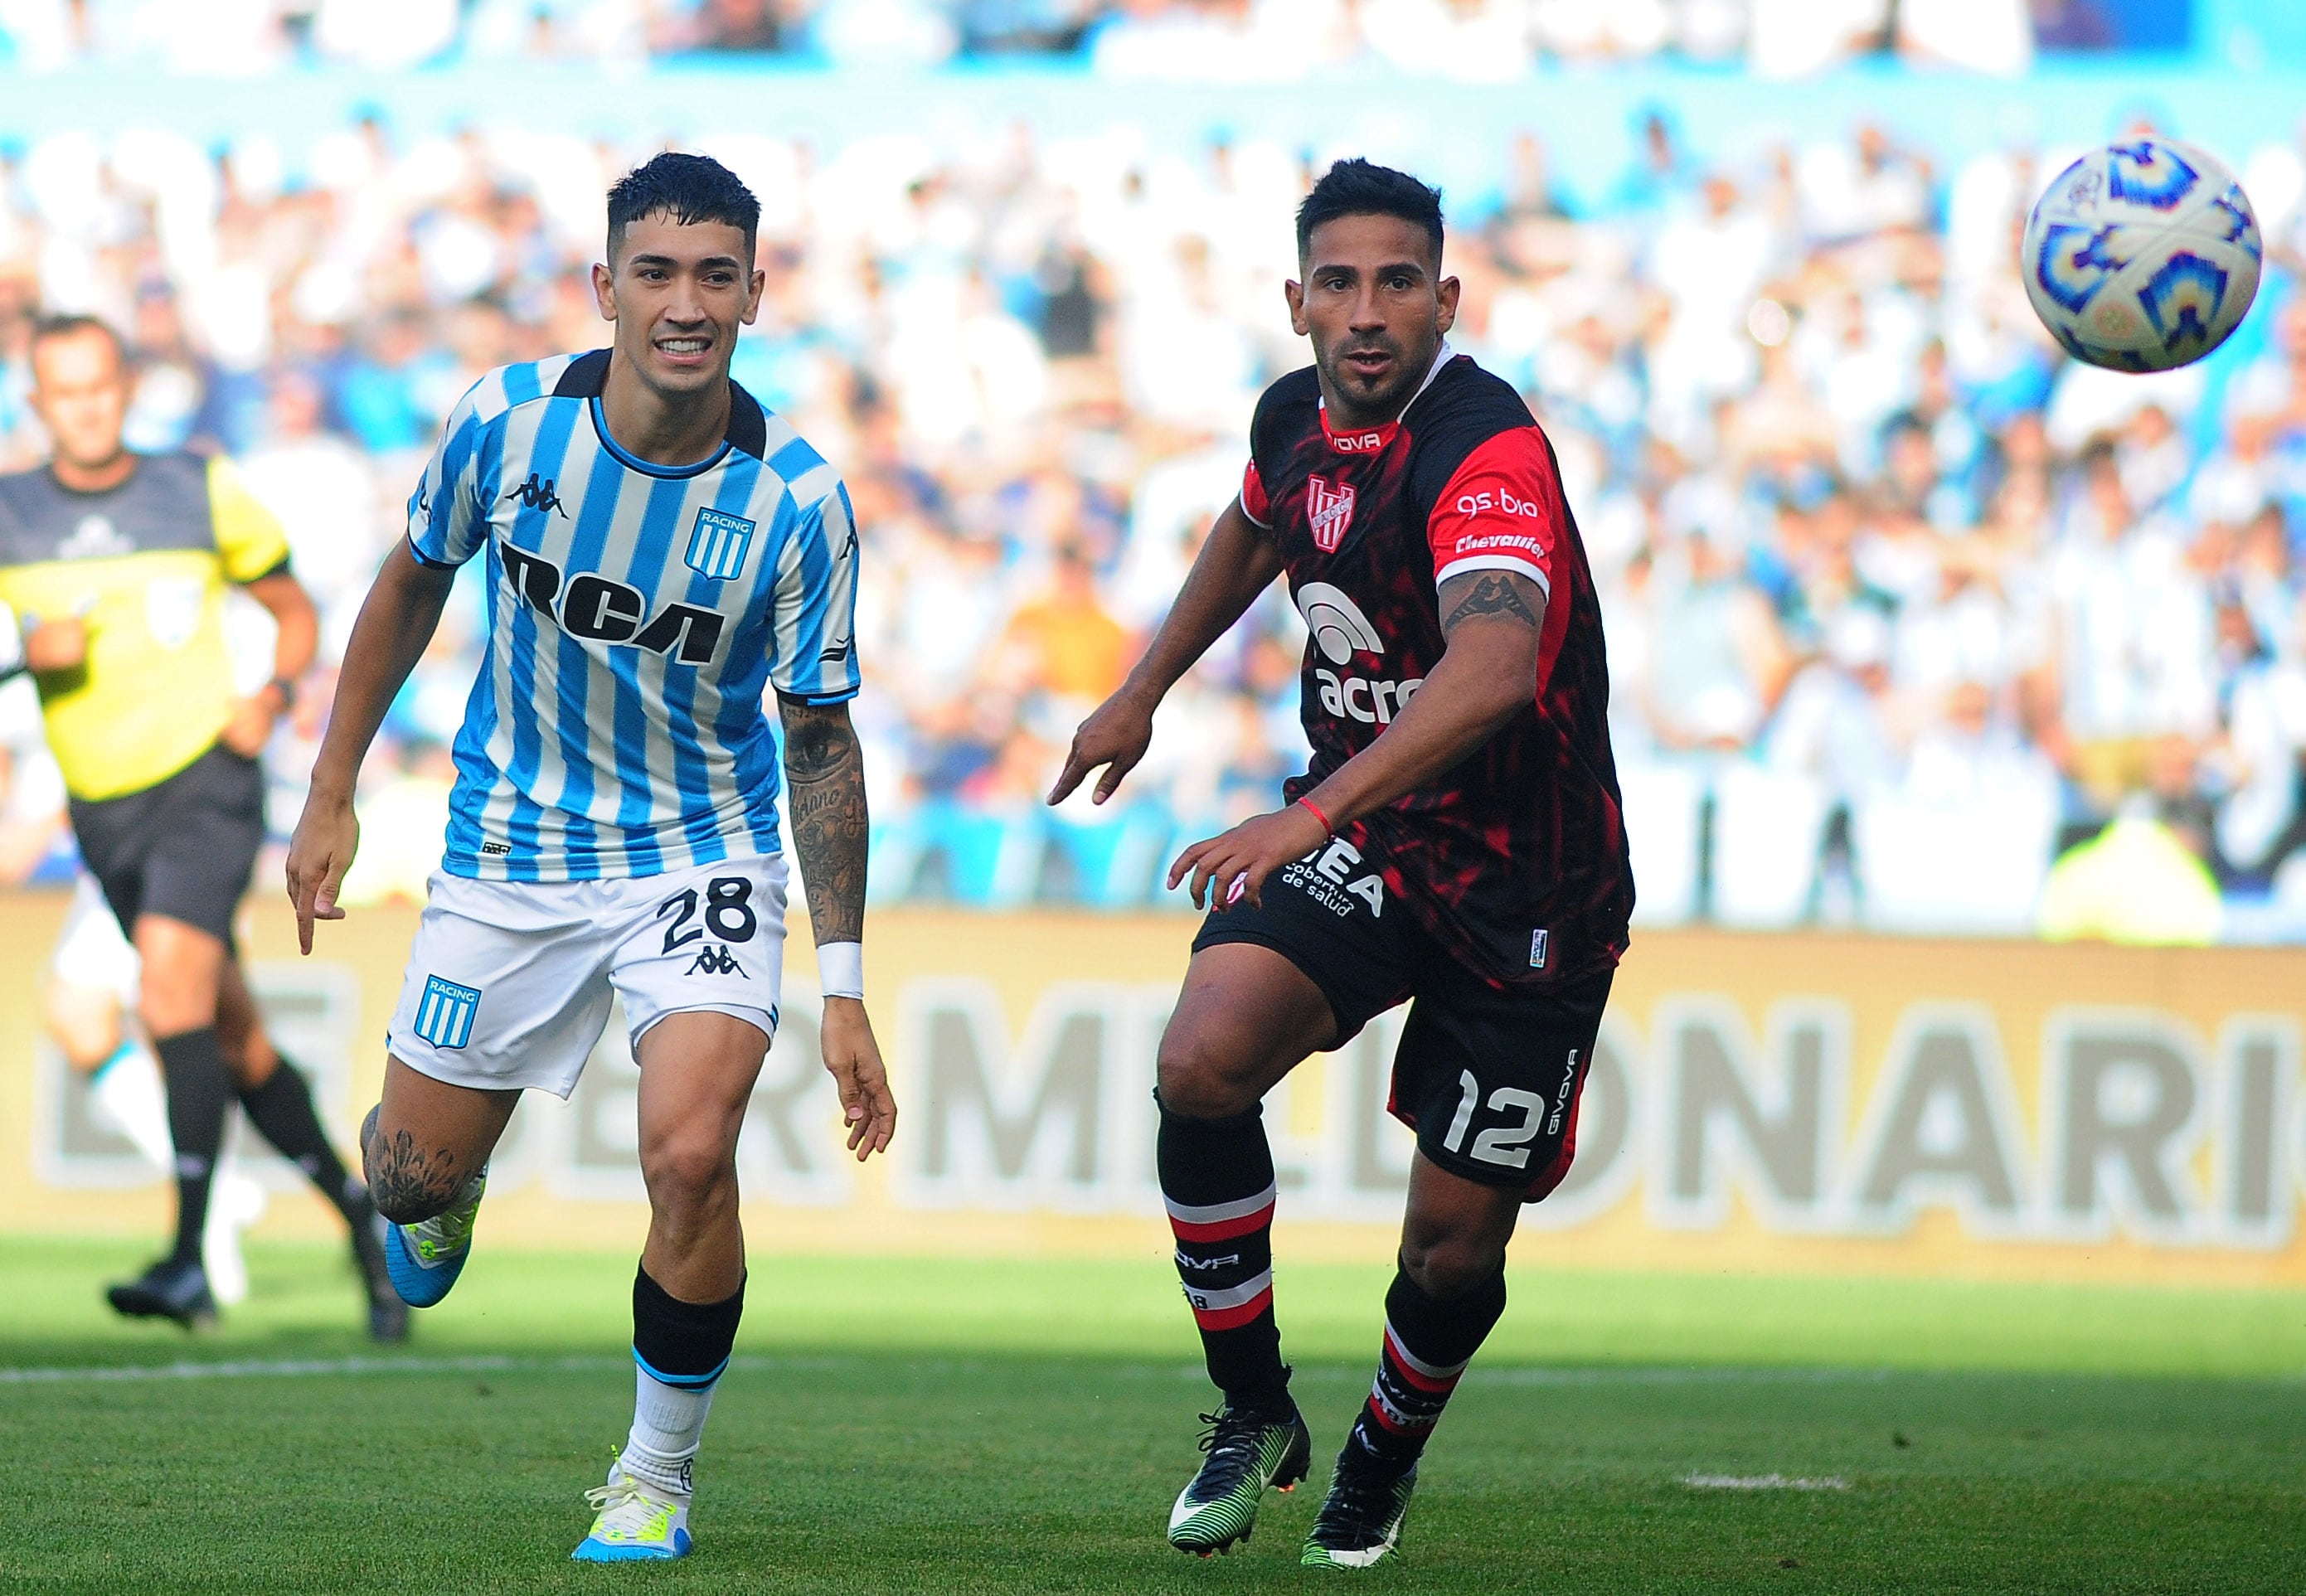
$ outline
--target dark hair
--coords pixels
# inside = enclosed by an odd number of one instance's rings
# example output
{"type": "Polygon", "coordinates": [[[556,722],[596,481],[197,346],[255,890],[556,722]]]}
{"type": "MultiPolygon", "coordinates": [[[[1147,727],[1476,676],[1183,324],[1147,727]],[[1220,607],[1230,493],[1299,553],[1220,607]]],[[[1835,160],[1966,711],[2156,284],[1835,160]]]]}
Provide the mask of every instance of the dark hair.
{"type": "Polygon", "coordinates": [[[109,342],[124,368],[130,363],[130,353],[125,338],[106,320],[91,314],[48,314],[35,320],[29,347],[35,349],[47,341],[90,332],[100,334],[109,342]]]}
{"type": "Polygon", "coordinates": [[[677,224],[719,223],[739,227],[745,236],[747,260],[753,254],[761,209],[757,199],[732,172],[709,157],[665,151],[625,175],[607,195],[608,249],[610,262],[614,263],[626,228],[633,222],[661,214],[677,224]]]}
{"type": "Polygon", "coordinates": [[[1437,263],[1441,254],[1444,236],[1440,192],[1405,173],[1355,158],[1334,163],[1300,204],[1296,218],[1296,235],[1301,260],[1309,255],[1312,231],[1328,221],[1353,215],[1391,216],[1424,228],[1437,263]]]}

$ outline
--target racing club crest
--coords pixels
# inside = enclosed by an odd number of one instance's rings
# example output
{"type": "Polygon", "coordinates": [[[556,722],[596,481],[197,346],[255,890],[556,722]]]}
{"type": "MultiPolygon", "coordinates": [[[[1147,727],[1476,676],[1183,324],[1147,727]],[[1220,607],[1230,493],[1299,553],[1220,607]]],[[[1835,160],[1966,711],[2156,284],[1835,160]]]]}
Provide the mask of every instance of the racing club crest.
{"type": "Polygon", "coordinates": [[[708,578],[724,581],[733,579],[741,572],[756,527],[754,521],[709,508],[699,508],[684,562],[708,578]]]}

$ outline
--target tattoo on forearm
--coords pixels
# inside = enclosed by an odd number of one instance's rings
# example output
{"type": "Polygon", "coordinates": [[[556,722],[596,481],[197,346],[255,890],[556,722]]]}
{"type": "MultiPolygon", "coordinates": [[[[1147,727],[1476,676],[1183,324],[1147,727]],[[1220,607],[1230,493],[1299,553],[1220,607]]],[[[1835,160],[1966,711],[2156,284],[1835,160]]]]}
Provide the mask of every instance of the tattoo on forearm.
{"type": "Polygon", "coordinates": [[[1471,578],[1473,586],[1442,621],[1445,635],[1465,619],[1481,617],[1502,617],[1537,630],[1542,626],[1540,614],[1533,610],[1517,590],[1518,579],[1500,572],[1486,572],[1471,578]]]}
{"type": "Polygon", "coordinates": [[[790,823],[795,854],[802,875],[815,937],[819,943],[861,940],[867,879],[868,819],[860,748],[843,706],[818,707],[788,704],[783,712],[786,732],[785,766],[790,784],[790,823]]]}

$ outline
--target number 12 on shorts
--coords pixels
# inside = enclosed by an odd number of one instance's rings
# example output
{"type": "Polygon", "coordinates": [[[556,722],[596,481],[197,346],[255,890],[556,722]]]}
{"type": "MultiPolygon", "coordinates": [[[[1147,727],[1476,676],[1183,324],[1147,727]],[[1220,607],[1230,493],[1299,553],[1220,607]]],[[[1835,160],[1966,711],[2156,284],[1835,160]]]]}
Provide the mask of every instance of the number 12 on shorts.
{"type": "MultiPolygon", "coordinates": [[[[1469,1156],[1472,1159],[1519,1170],[1527,1169],[1531,1150],[1528,1144],[1541,1129],[1558,1130],[1558,1123],[1545,1121],[1546,1100],[1542,1094],[1517,1088],[1499,1087],[1490,1095],[1487,1106],[1492,1113],[1506,1114],[1520,1110],[1519,1122],[1494,1126],[1475,1135],[1469,1156]]],[[[1451,1153],[1465,1153],[1465,1141],[1481,1102],[1481,1085],[1470,1070],[1461,1071],[1461,1099],[1442,1145],[1451,1153]]],[[[1568,1057],[1562,1092],[1563,1104],[1556,1105],[1556,1122],[1577,1077],[1578,1053],[1573,1049],[1568,1057]]]]}

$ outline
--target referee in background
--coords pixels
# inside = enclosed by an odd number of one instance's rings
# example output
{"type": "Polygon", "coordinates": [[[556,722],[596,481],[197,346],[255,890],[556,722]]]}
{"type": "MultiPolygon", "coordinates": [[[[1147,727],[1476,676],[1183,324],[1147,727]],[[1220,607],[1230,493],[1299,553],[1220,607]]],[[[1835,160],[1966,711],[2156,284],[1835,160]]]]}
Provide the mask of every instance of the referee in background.
{"type": "Polygon", "coordinates": [[[318,1120],[306,1078],[270,1044],[234,947],[233,919],[265,834],[260,753],[314,654],[318,617],[290,569],[286,533],[223,461],[187,453],[140,456],[123,445],[133,379],[120,337],[94,318],[66,316],[40,322],[31,341],[32,406],[54,443],[48,465],[0,478],[0,601],[16,613],[82,858],[141,959],[139,1012],[165,1073],[179,1202],[173,1250],[137,1279],[109,1288],[110,1304],[124,1316],[167,1318],[191,1328],[217,1311],[201,1259],[203,1225],[225,1122],[235,1096],[256,1129],[300,1167],[349,1225],[376,1340],[404,1339],[408,1313],[389,1282],[377,1214],[365,1186],[348,1174],[318,1120]],[[278,623],[274,679],[251,698],[235,692],[225,621],[226,583],[239,584],[278,623]]]}

